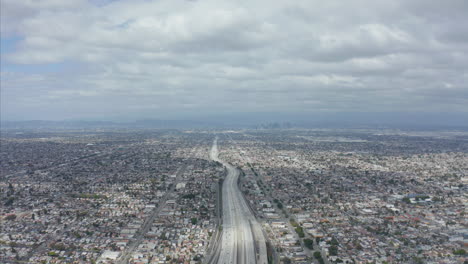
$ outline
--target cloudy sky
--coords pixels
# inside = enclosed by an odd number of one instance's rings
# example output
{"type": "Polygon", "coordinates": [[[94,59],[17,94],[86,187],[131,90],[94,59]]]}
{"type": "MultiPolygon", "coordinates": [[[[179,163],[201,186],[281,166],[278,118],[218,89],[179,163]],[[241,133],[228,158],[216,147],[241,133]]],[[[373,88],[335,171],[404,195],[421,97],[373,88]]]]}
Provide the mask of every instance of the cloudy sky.
{"type": "Polygon", "coordinates": [[[117,1],[95,0],[1,0],[1,118],[12,120],[40,119],[44,120],[104,118],[176,118],[214,113],[254,113],[277,112],[302,113],[333,112],[468,112],[468,0],[398,0],[386,1],[372,0],[334,1],[312,0],[279,1],[249,0],[226,1],[220,0],[123,0],[117,1]]]}

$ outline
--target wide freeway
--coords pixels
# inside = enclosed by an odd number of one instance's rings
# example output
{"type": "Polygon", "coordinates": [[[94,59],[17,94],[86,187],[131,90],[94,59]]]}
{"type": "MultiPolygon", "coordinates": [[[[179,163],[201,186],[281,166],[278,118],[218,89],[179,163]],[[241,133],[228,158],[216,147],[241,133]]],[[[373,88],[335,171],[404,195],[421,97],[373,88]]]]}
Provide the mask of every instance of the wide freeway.
{"type": "Polygon", "coordinates": [[[217,147],[218,137],[214,141],[210,154],[211,159],[219,162],[223,164],[227,170],[227,175],[223,183],[222,190],[222,210],[223,214],[222,221],[222,228],[221,243],[213,254],[210,263],[227,264],[254,264],[258,263],[263,264],[267,264],[267,253],[265,239],[260,225],[255,218],[238,187],[237,183],[240,174],[239,170],[230,164],[219,159],[218,154],[218,145],[217,147]]]}

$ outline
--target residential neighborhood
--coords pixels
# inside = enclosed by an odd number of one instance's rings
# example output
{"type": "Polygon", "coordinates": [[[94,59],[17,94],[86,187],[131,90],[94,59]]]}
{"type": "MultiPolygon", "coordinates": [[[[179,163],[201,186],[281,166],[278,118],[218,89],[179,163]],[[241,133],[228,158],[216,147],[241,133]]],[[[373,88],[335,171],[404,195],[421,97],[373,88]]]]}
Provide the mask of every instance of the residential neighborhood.
{"type": "Polygon", "coordinates": [[[211,263],[217,256],[223,235],[222,204],[222,183],[227,174],[222,164],[210,159],[210,150],[215,134],[219,137],[219,156],[240,170],[238,187],[265,236],[268,262],[276,263],[465,263],[468,234],[466,213],[468,163],[466,134],[407,134],[396,131],[363,131],[289,130],[192,131],[86,132],[50,132],[4,133],[1,139],[1,152],[0,263],[211,263]]]}

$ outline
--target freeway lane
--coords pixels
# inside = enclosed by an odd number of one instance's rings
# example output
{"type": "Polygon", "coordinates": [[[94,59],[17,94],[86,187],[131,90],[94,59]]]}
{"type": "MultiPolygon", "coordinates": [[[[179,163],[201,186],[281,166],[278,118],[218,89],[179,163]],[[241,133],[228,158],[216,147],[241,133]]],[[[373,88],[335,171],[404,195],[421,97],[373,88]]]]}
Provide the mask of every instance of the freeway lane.
{"type": "Polygon", "coordinates": [[[266,264],[266,249],[265,239],[262,232],[258,232],[261,228],[248,206],[237,185],[240,171],[228,163],[223,161],[218,158],[218,149],[217,145],[218,137],[214,141],[210,154],[211,159],[222,163],[226,168],[228,173],[223,183],[222,189],[223,217],[223,227],[221,241],[221,246],[217,248],[219,251],[218,264],[256,264],[254,263],[266,264]],[[259,253],[257,258],[256,252],[256,248],[258,248],[259,253]]]}

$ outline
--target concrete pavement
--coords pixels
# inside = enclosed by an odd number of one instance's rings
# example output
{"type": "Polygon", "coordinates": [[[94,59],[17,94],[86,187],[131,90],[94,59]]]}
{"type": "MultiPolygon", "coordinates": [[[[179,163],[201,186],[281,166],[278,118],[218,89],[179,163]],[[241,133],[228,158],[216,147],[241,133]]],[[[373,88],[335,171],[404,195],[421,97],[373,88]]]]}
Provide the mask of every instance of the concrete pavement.
{"type": "Polygon", "coordinates": [[[267,264],[266,248],[265,237],[261,231],[261,227],[250,210],[243,196],[239,189],[237,184],[240,172],[230,164],[219,159],[218,154],[218,149],[217,145],[218,137],[214,141],[210,154],[212,160],[220,162],[226,167],[228,173],[223,183],[222,190],[223,200],[223,227],[221,241],[221,245],[219,248],[219,256],[217,259],[217,264],[254,264],[258,263],[263,264],[267,264]]]}

